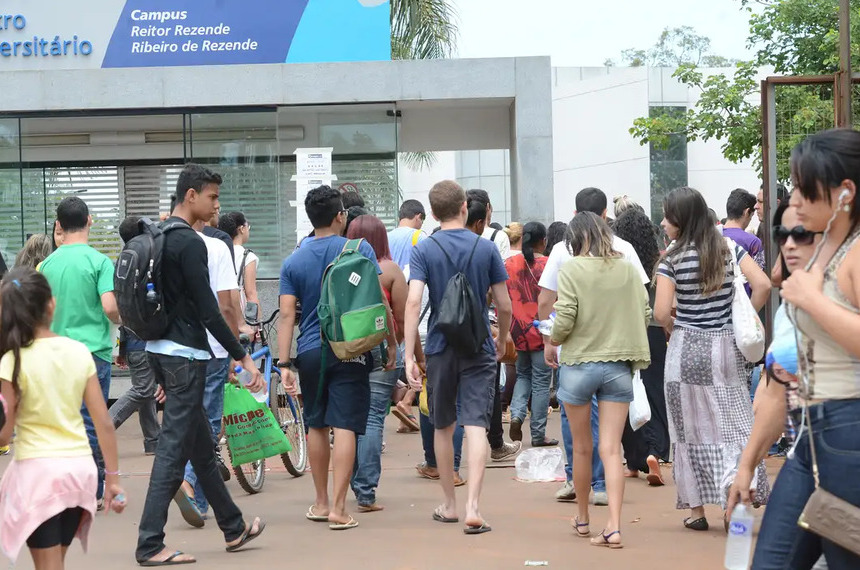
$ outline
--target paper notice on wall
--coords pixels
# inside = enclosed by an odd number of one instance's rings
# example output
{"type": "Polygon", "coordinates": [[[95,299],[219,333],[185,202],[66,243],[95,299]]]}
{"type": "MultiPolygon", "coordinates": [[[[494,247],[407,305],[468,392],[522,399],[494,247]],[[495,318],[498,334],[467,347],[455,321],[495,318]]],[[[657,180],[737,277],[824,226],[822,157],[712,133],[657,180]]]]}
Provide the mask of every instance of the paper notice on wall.
{"type": "Polygon", "coordinates": [[[307,216],[304,205],[307,194],[313,189],[323,185],[329,185],[337,178],[332,173],[332,148],[300,148],[295,151],[296,158],[297,174],[291,178],[296,185],[296,200],[290,204],[295,207],[297,223],[296,227],[297,243],[310,234],[313,228],[307,216]]]}

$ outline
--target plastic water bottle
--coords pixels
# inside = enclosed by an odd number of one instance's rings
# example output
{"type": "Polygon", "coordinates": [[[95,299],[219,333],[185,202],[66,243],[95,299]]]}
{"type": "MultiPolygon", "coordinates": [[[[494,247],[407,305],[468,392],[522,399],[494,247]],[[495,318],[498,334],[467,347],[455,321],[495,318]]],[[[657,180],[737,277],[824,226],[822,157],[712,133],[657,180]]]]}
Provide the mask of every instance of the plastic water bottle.
{"type": "MultiPolygon", "coordinates": [[[[251,383],[252,379],[251,373],[240,366],[236,366],[234,370],[236,374],[239,383],[246,387],[251,383]]],[[[257,392],[250,391],[252,395],[259,403],[266,403],[268,393],[265,387],[261,391],[257,392]]]]}
{"type": "Polygon", "coordinates": [[[158,303],[159,297],[155,290],[155,285],[152,283],[147,283],[146,288],[147,289],[146,296],[146,301],[150,303],[158,303]]]}
{"type": "Polygon", "coordinates": [[[754,520],[751,510],[742,504],[738,504],[733,511],[729,526],[729,530],[726,547],[725,562],[724,562],[726,570],[747,570],[751,551],[753,526],[754,520]]]}
{"type": "Polygon", "coordinates": [[[552,331],[553,325],[556,317],[556,313],[552,312],[547,320],[541,321],[537,320],[533,321],[533,326],[538,329],[541,334],[545,336],[550,336],[552,331]]]}

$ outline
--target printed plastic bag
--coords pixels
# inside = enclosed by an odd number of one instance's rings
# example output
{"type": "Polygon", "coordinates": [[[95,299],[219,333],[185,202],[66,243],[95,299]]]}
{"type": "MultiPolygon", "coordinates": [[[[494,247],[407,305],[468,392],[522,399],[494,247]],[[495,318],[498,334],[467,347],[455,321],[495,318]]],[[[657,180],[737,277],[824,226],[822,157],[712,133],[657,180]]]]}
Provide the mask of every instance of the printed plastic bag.
{"type": "Polygon", "coordinates": [[[233,467],[289,452],[292,448],[269,408],[263,403],[258,402],[246,388],[227,383],[225,387],[224,402],[224,425],[233,467]]]}
{"type": "Polygon", "coordinates": [[[565,461],[562,451],[559,447],[551,447],[547,448],[531,448],[524,451],[517,457],[515,464],[517,480],[525,482],[544,482],[563,481],[565,477],[564,467],[565,461]]]}
{"type": "MultiPolygon", "coordinates": [[[[733,259],[732,264],[734,275],[733,287],[734,293],[732,308],[733,331],[738,349],[747,361],[755,363],[760,361],[764,355],[765,345],[765,336],[763,326],[747,294],[744,286],[746,279],[740,270],[737,261],[733,259]]],[[[736,245],[732,240],[727,239],[733,258],[736,245]]]]}
{"type": "Polygon", "coordinates": [[[632,429],[636,431],[648,422],[651,418],[651,411],[642,379],[638,370],[634,375],[633,380],[633,388],[634,398],[629,407],[629,419],[632,429]]]}

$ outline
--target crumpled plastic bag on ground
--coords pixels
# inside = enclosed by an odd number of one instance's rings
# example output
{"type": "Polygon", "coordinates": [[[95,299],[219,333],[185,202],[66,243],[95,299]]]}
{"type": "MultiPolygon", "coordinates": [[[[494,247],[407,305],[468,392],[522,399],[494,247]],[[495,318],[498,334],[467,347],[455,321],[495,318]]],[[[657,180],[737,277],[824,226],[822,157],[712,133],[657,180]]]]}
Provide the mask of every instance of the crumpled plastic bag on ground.
{"type": "Polygon", "coordinates": [[[559,447],[547,447],[543,448],[531,448],[524,451],[517,457],[515,464],[517,480],[525,482],[552,482],[565,480],[565,474],[564,470],[565,460],[563,452],[559,447]]]}

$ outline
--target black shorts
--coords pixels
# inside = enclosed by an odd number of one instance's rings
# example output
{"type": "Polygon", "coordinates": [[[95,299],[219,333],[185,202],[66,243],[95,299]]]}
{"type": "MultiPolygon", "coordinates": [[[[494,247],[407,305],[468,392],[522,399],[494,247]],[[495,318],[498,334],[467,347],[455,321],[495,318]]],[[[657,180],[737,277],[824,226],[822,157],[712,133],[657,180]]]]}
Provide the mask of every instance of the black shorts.
{"type": "Polygon", "coordinates": [[[81,507],[67,509],[44,522],[30,535],[26,542],[28,547],[34,549],[45,549],[60,546],[66,547],[70,546],[80,526],[84,511],[81,507]]]}
{"type": "Polygon", "coordinates": [[[348,430],[360,435],[365,433],[370,404],[370,386],[369,377],[373,367],[373,358],[369,352],[349,361],[339,361],[329,349],[326,350],[325,361],[326,370],[321,397],[317,398],[320,385],[321,350],[317,349],[299,354],[295,360],[298,371],[303,403],[305,427],[318,429],[331,427],[348,430]]]}
{"type": "Polygon", "coordinates": [[[454,424],[457,420],[457,404],[459,398],[460,412],[460,424],[466,426],[476,426],[489,429],[496,386],[496,360],[494,355],[482,352],[473,356],[464,357],[456,353],[453,348],[447,347],[443,353],[427,356],[427,386],[429,411],[435,427],[441,429],[454,424]]]}

